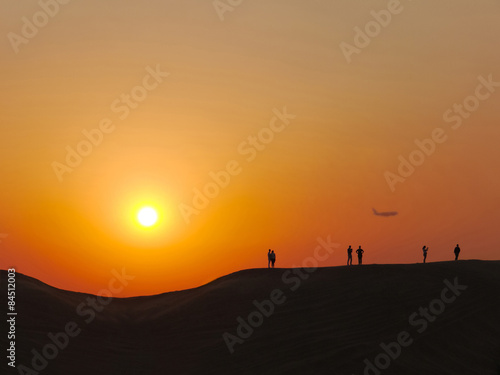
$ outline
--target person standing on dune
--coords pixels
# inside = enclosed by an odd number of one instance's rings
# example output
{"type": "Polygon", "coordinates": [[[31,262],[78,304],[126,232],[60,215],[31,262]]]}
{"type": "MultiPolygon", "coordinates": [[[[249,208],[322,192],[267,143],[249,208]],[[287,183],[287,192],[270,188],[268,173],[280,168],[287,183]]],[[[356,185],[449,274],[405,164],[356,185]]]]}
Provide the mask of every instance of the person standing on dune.
{"type": "Polygon", "coordinates": [[[272,267],[271,266],[271,249],[268,250],[268,256],[267,254],[268,258],[268,268],[272,267]]]}
{"type": "Polygon", "coordinates": [[[272,268],[274,268],[276,259],[276,253],[275,255],[274,250],[272,250],[270,256],[272,268]]]}
{"type": "Polygon", "coordinates": [[[358,256],[358,264],[361,265],[362,263],[362,259],[364,251],[361,247],[360,245],[359,247],[356,251],[356,252],[358,256]]]}
{"type": "Polygon", "coordinates": [[[352,265],[352,254],[353,250],[351,246],[350,244],[347,250],[348,257],[347,264],[348,265],[352,265]]]}
{"type": "Polygon", "coordinates": [[[455,261],[458,260],[459,255],[460,251],[460,249],[459,244],[457,244],[454,250],[455,257],[455,261]]]}
{"type": "Polygon", "coordinates": [[[423,263],[426,263],[426,259],[427,255],[428,247],[427,248],[424,244],[422,251],[423,249],[423,263]]]}

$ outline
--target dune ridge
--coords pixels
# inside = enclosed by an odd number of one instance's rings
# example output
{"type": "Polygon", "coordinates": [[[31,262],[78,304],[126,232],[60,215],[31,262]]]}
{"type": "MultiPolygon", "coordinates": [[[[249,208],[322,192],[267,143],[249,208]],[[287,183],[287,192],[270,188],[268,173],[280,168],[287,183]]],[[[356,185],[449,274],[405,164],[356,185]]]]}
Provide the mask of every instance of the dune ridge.
{"type": "MultiPolygon", "coordinates": [[[[68,322],[74,322],[81,330],[39,373],[52,375],[67,374],[244,374],[364,374],[426,374],[455,375],[466,374],[495,375],[500,367],[500,261],[466,261],[419,264],[345,266],[304,270],[278,269],[253,269],[236,272],[194,289],[149,296],[113,299],[91,318],[90,312],[78,307],[93,295],[60,290],[24,275],[17,274],[16,364],[32,368],[33,348],[41,354],[45,345],[53,343],[47,335],[63,331],[68,322]],[[401,346],[400,354],[383,369],[373,367],[377,356],[385,352],[381,346],[396,342],[401,332],[407,332],[412,342],[406,347],[401,346]],[[433,319],[423,318],[418,309],[433,307],[434,313],[444,305],[444,310],[430,315],[433,319]],[[226,337],[236,337],[238,342],[228,346],[223,337],[226,332],[226,337]],[[237,334],[242,320],[249,326],[239,331],[246,333],[244,338],[237,334]],[[454,294],[449,284],[465,286],[454,294]],[[248,317],[253,313],[253,326],[248,323],[248,317]],[[365,370],[369,363],[373,364],[370,370],[365,370]]],[[[6,271],[1,270],[2,289],[5,289],[6,271]]],[[[7,368],[9,374],[19,374],[17,370],[7,368]]],[[[6,336],[2,335],[2,344],[7,344],[6,336]]]]}

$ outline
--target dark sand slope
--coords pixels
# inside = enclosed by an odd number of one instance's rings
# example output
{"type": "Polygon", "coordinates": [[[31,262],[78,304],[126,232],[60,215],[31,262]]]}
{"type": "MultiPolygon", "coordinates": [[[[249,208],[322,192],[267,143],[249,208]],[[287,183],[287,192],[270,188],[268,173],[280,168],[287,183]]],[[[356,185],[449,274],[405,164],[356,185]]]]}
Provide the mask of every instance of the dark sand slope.
{"type": "MultiPolygon", "coordinates": [[[[428,375],[483,375],[496,374],[500,361],[500,261],[461,261],[452,262],[406,265],[372,265],[318,269],[294,291],[295,281],[283,282],[284,269],[252,269],[231,274],[199,288],[153,296],[122,299],[115,299],[88,325],[75,309],[88,295],[55,289],[34,279],[17,274],[17,363],[31,367],[32,349],[40,350],[49,342],[48,333],[62,331],[67,322],[74,320],[82,330],[48,365],[40,374],[58,375],[199,374],[363,374],[366,359],[373,361],[382,351],[380,344],[394,342],[401,331],[407,331],[414,340],[381,374],[428,375]],[[234,353],[230,354],[222,336],[226,332],[236,335],[238,315],[246,319],[256,308],[251,301],[267,299],[274,288],[282,290],[286,299],[243,343],[234,345],[234,353]],[[453,302],[443,303],[446,309],[423,329],[423,318],[418,316],[412,326],[408,318],[421,307],[427,307],[435,299],[439,300],[447,278],[452,284],[457,277],[459,284],[467,286],[453,302]]],[[[4,293],[6,272],[2,270],[2,293],[4,293]]],[[[451,299],[455,295],[449,291],[444,297],[451,299]]],[[[2,334],[1,339],[4,347],[7,338],[2,334]]],[[[434,302],[434,309],[440,309],[440,303],[434,302]]]]}

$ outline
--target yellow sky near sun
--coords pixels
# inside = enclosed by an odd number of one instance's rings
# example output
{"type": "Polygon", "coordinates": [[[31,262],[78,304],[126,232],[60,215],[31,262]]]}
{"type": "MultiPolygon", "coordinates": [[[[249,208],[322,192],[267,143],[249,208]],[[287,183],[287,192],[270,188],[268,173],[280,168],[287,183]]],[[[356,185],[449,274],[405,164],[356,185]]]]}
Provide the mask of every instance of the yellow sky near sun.
{"type": "Polygon", "coordinates": [[[126,294],[145,294],[193,286],[238,269],[264,266],[268,247],[276,249],[280,266],[298,265],[314,248],[317,236],[329,236],[342,247],[324,265],[344,264],[344,247],[364,245],[367,262],[419,262],[422,244],[430,246],[429,260],[448,260],[456,241],[462,243],[465,257],[498,260],[496,227],[499,217],[499,111],[500,89],[495,90],[457,130],[443,120],[443,112],[476,92],[480,76],[500,81],[500,3],[491,1],[400,2],[401,11],[349,64],[338,45],[353,42],[355,26],[362,28],[374,18],[370,12],[386,9],[388,1],[246,1],[220,19],[211,1],[149,1],[72,2],[60,6],[59,13],[15,54],[6,34],[21,33],[22,17],[32,17],[41,7],[35,0],[17,4],[2,0],[2,24],[0,114],[1,139],[0,156],[0,232],[9,234],[0,244],[2,269],[15,265],[19,271],[65,288],[92,292],[108,280],[111,269],[125,267],[138,277],[126,294]],[[414,140],[427,138],[440,126],[449,138],[392,193],[383,175],[387,170],[397,174],[399,154],[407,158],[416,147],[414,140]],[[208,173],[221,171],[234,159],[242,171],[187,224],[178,205],[192,205],[193,189],[201,190],[212,180],[208,173]],[[75,149],[85,138],[81,131],[97,129],[103,119],[110,119],[112,131],[104,134],[101,142],[59,181],[52,163],[65,163],[68,147],[75,149]],[[239,150],[240,145],[269,125],[276,113],[284,109],[295,116],[251,162],[239,150]],[[153,231],[136,226],[136,210],[145,205],[157,206],[160,219],[153,231]],[[126,114],[112,105],[146,82],[150,90],[136,89],[135,94],[147,96],[126,114]],[[373,216],[371,208],[401,212],[396,218],[382,218],[373,216]],[[157,81],[151,71],[166,72],[157,81]]]}

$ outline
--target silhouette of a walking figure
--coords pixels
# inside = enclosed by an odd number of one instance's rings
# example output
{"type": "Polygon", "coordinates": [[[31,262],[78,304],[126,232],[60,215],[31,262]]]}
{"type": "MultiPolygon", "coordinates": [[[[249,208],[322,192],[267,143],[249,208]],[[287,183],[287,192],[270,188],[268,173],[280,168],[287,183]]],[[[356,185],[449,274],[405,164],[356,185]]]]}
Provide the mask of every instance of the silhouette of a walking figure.
{"type": "Polygon", "coordinates": [[[458,244],[457,245],[454,250],[455,258],[455,260],[458,260],[459,255],[460,251],[460,248],[458,244]]]}
{"type": "Polygon", "coordinates": [[[359,247],[356,251],[356,252],[358,256],[358,264],[361,265],[362,263],[362,259],[364,251],[363,248],[362,250],[360,245],[359,247]]]}
{"type": "Polygon", "coordinates": [[[274,253],[274,249],[273,252],[272,250],[270,256],[272,268],[274,268],[276,259],[276,254],[274,253]]]}
{"type": "Polygon", "coordinates": [[[422,251],[423,249],[423,263],[426,263],[426,259],[427,255],[428,247],[427,248],[424,244],[422,251]]]}
{"type": "Polygon", "coordinates": [[[347,250],[348,257],[347,261],[347,265],[352,265],[352,256],[353,248],[352,250],[351,246],[350,244],[347,250]]]}
{"type": "Polygon", "coordinates": [[[271,249],[269,249],[268,252],[267,256],[268,258],[268,268],[272,267],[271,266],[271,249]]]}

